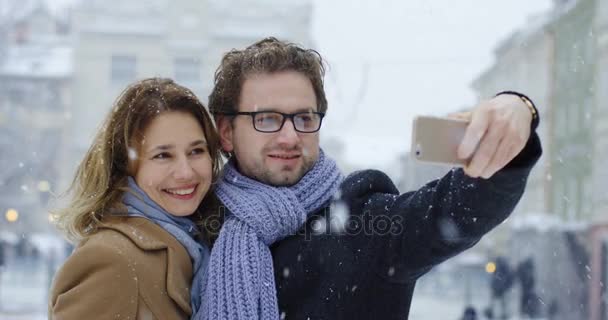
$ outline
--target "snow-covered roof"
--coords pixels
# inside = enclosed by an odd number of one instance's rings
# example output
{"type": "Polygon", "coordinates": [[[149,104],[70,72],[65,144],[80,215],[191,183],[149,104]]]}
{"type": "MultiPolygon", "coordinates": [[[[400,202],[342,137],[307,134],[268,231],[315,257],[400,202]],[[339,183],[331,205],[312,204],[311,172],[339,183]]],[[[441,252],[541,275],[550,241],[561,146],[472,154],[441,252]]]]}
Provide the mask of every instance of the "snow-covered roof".
{"type": "Polygon", "coordinates": [[[94,12],[98,15],[120,15],[124,14],[148,16],[156,14],[161,14],[167,10],[170,4],[170,0],[157,0],[135,1],[109,0],[87,0],[85,1],[81,1],[77,4],[77,8],[81,10],[90,11],[94,12]]]}
{"type": "Polygon", "coordinates": [[[126,1],[114,0],[110,1],[106,0],[89,0],[80,2],[75,8],[76,14],[74,15],[81,18],[76,20],[78,31],[86,33],[93,33],[127,35],[154,36],[164,35],[168,30],[166,18],[171,4],[169,0],[126,1]]]}
{"type": "Polygon", "coordinates": [[[234,17],[241,16],[246,18],[252,16],[252,13],[259,17],[271,17],[279,13],[287,14],[301,11],[305,8],[312,8],[312,0],[293,0],[289,1],[275,0],[232,0],[228,1],[224,0],[212,0],[208,2],[212,12],[222,12],[226,16],[234,17]],[[241,9],[239,10],[234,10],[235,6],[241,9]]]}
{"type": "MultiPolygon", "coordinates": [[[[254,39],[259,39],[260,37],[273,36],[284,39],[293,39],[294,37],[293,30],[308,29],[312,13],[310,0],[287,1],[265,0],[261,1],[243,0],[233,0],[231,1],[211,1],[209,8],[211,23],[215,27],[208,30],[212,37],[221,38],[254,39]],[[235,5],[240,10],[234,10],[235,5]]],[[[306,39],[295,39],[296,40],[308,40],[306,39]]]]}
{"type": "Polygon", "coordinates": [[[55,78],[63,78],[70,77],[73,72],[72,48],[66,45],[54,46],[26,45],[22,46],[17,46],[8,48],[6,59],[0,65],[0,76],[7,77],[55,78]]]}
{"type": "Polygon", "coordinates": [[[12,23],[19,22],[25,20],[32,14],[39,10],[43,11],[51,15],[52,15],[48,8],[47,3],[41,0],[35,0],[31,1],[23,1],[19,3],[16,2],[9,5],[3,6],[0,9],[0,17],[5,17],[9,18],[6,22],[12,23]]]}
{"type": "Polygon", "coordinates": [[[118,34],[152,36],[160,36],[166,33],[167,29],[166,21],[158,18],[149,18],[139,17],[131,19],[115,16],[97,16],[94,20],[85,22],[87,24],[82,24],[79,28],[80,31],[86,33],[95,33],[118,34]]]}

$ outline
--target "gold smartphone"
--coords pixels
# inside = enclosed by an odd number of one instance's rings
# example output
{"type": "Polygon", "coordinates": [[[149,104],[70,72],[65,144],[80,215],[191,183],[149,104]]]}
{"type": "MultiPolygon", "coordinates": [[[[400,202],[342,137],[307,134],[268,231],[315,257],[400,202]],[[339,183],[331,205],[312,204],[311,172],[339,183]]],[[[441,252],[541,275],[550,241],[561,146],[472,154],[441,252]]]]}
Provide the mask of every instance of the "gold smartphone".
{"type": "Polygon", "coordinates": [[[411,156],[420,162],[461,167],[466,166],[468,159],[460,159],[457,155],[458,148],[462,141],[469,122],[461,119],[446,118],[427,116],[417,116],[413,122],[413,128],[411,149],[411,156]]]}

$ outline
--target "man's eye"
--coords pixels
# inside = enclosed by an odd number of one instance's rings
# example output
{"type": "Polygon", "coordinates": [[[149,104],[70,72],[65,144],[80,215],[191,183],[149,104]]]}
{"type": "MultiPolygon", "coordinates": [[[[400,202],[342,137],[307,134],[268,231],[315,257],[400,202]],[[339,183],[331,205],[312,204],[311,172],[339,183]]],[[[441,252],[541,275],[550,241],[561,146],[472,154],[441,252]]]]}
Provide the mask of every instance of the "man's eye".
{"type": "Polygon", "coordinates": [[[265,124],[276,123],[280,121],[280,117],[282,116],[275,114],[258,114],[256,117],[256,122],[260,123],[261,124],[265,124]]]}
{"type": "Polygon", "coordinates": [[[299,118],[300,120],[305,122],[309,122],[313,120],[312,117],[313,116],[307,115],[300,115],[299,118]]]}
{"type": "Polygon", "coordinates": [[[259,123],[263,123],[274,122],[276,120],[275,117],[271,116],[260,116],[257,118],[257,122],[259,123]]]}

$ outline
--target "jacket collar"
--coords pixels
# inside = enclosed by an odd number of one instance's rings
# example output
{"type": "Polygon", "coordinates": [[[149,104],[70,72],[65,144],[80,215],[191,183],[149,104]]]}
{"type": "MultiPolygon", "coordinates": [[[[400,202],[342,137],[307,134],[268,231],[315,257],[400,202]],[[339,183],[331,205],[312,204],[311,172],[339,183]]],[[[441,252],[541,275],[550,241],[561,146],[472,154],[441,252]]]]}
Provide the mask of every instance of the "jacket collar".
{"type": "Polygon", "coordinates": [[[104,217],[102,228],[107,228],[115,230],[123,234],[130,239],[136,246],[145,251],[163,250],[167,250],[167,270],[166,281],[167,293],[175,302],[180,307],[188,314],[192,313],[189,288],[191,288],[190,278],[186,277],[187,271],[184,265],[177,262],[183,261],[183,257],[178,256],[185,254],[190,262],[188,254],[181,244],[169,233],[153,222],[145,218],[139,217],[121,217],[104,217]]]}

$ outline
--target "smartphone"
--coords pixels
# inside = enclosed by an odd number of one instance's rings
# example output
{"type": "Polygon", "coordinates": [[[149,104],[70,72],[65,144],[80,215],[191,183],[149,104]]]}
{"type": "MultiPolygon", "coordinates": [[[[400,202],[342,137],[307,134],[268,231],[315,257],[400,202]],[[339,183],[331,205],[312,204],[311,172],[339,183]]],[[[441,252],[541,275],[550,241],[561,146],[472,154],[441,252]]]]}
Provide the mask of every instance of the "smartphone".
{"type": "Polygon", "coordinates": [[[467,120],[426,116],[417,116],[413,122],[413,128],[411,149],[411,156],[420,162],[461,167],[467,165],[468,159],[460,159],[457,155],[457,151],[464,137],[465,132],[469,122],[467,120]]]}

